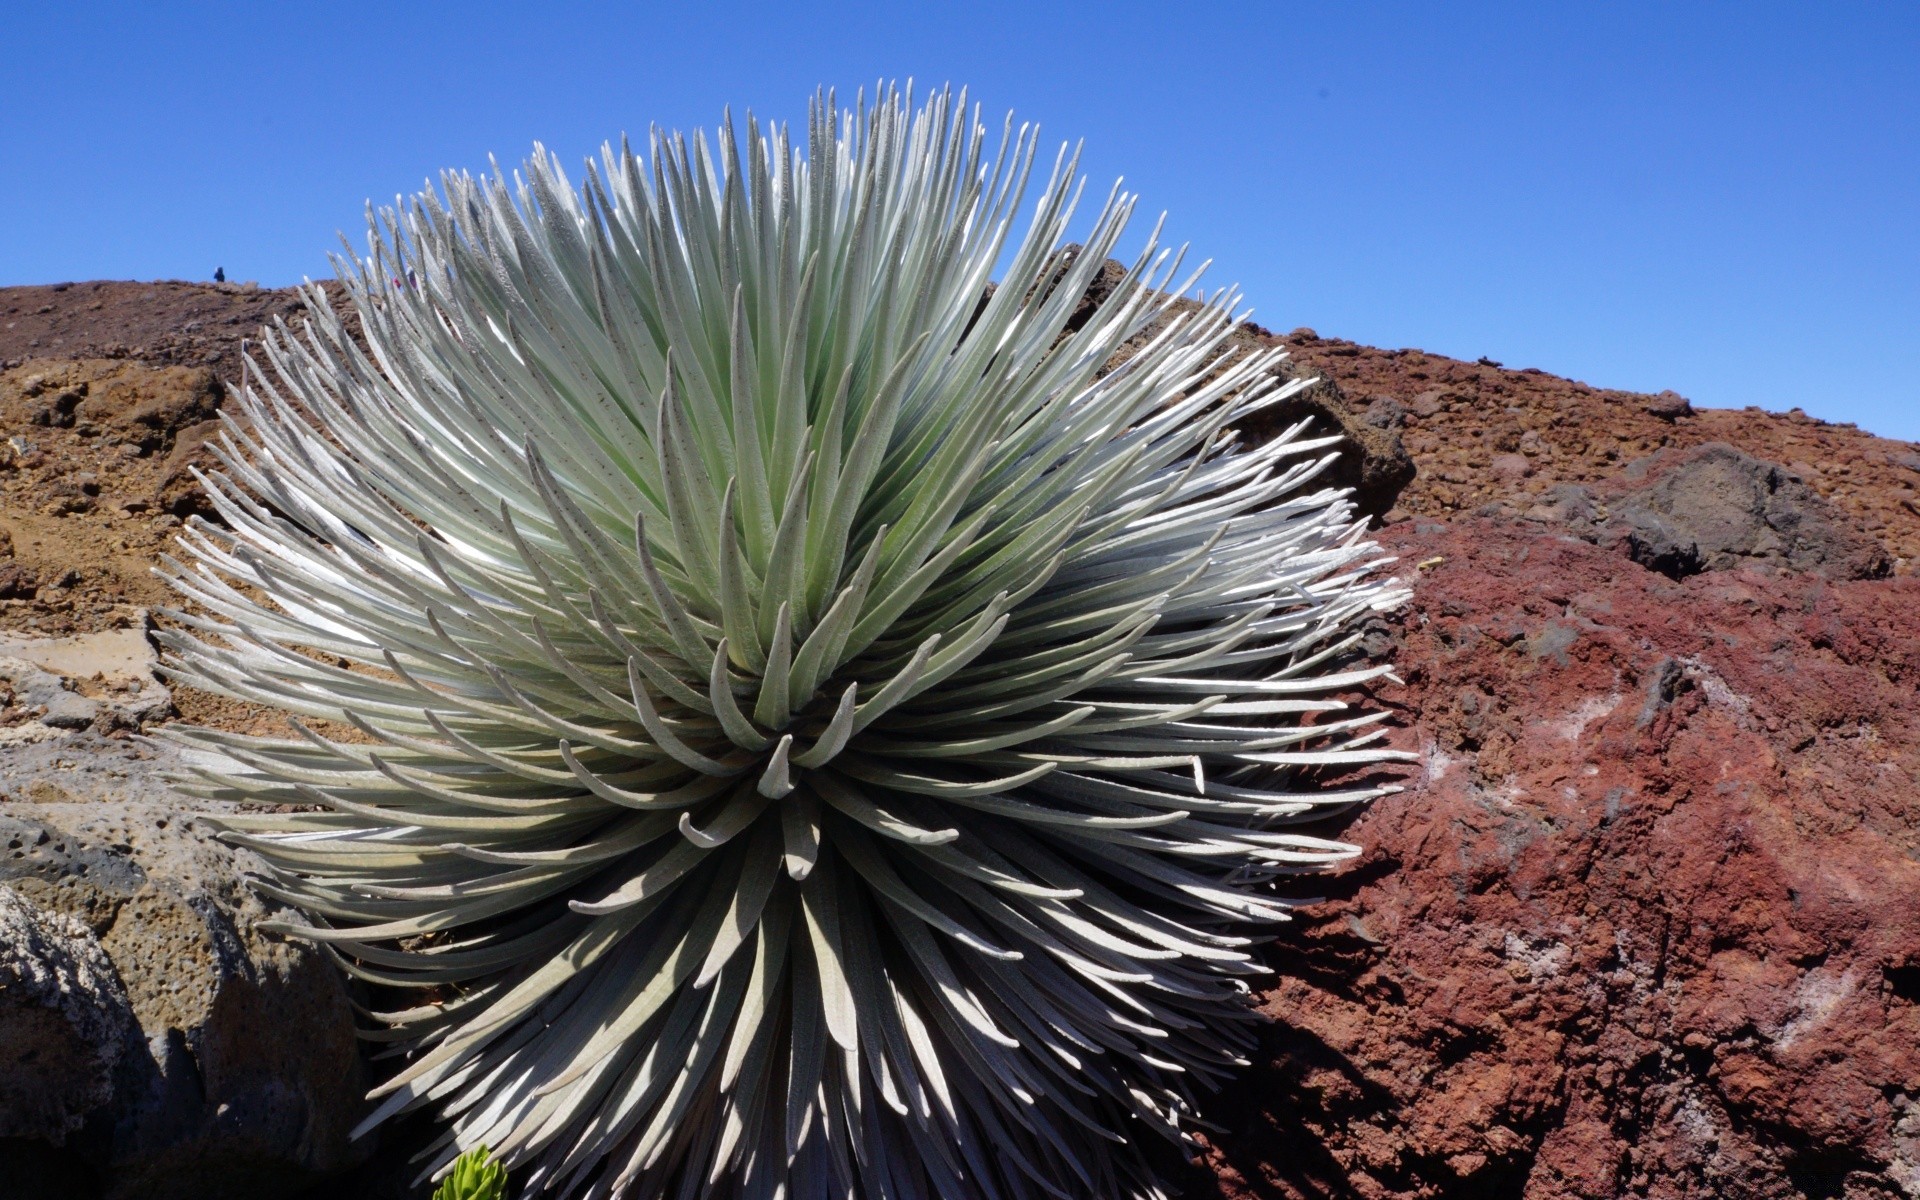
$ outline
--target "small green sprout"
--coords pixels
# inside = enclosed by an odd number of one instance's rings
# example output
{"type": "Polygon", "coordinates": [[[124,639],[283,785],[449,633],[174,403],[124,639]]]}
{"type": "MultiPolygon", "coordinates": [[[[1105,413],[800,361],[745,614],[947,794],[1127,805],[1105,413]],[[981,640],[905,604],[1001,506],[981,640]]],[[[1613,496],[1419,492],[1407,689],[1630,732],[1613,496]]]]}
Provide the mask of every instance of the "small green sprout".
{"type": "Polygon", "coordinates": [[[505,1169],[500,1163],[491,1159],[486,1146],[478,1146],[457,1158],[433,1195],[432,1200],[505,1200],[507,1176],[505,1169]]]}

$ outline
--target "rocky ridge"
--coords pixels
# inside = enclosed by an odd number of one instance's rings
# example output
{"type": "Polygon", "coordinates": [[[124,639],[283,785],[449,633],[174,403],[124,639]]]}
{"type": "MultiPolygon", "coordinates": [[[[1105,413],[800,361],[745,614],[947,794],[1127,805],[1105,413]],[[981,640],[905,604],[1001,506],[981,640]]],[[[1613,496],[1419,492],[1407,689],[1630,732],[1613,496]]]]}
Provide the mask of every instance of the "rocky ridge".
{"type": "Polygon", "coordinates": [[[1780,467],[1846,511],[1854,527],[1886,548],[1899,575],[1920,571],[1920,446],[1874,436],[1851,425],[1822,422],[1795,408],[1784,414],[1757,409],[1697,409],[1676,393],[1640,394],[1592,386],[1530,368],[1512,369],[1488,359],[1467,363],[1414,349],[1382,350],[1301,329],[1280,335],[1258,333],[1287,349],[1295,366],[1333,381],[1364,424],[1396,430],[1420,472],[1396,499],[1402,515],[1452,517],[1492,504],[1524,511],[1558,484],[1595,484],[1614,478],[1630,463],[1660,451],[1720,442],[1780,467]]]}

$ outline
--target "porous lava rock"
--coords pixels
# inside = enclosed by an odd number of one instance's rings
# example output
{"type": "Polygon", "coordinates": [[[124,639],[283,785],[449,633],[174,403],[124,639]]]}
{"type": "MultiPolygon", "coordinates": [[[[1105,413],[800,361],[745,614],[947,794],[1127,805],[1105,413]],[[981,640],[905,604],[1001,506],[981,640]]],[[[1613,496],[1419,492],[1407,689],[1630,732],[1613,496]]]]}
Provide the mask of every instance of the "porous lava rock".
{"type": "MultiPolygon", "coordinates": [[[[111,1100],[114,1074],[134,1022],[128,1000],[108,957],[87,925],[75,918],[41,908],[8,887],[0,886],[0,1139],[36,1139],[58,1146],[85,1123],[86,1116],[111,1100]]],[[[10,835],[0,818],[0,845],[18,848],[18,831],[10,835]]]]}
{"type": "Polygon", "coordinates": [[[1424,756],[1403,793],[1379,801],[1343,831],[1368,852],[1275,947],[1279,977],[1261,1003],[1272,1018],[1257,1066],[1208,1108],[1228,1126],[1215,1142],[1213,1194],[1240,1200],[1619,1197],[1892,1200],[1920,1195],[1920,598],[1920,579],[1832,581],[1817,574],[1739,569],[1671,579],[1617,552],[1525,521],[1468,517],[1393,524],[1380,535],[1417,577],[1412,605],[1381,633],[1408,686],[1380,693],[1404,714],[1397,743],[1424,756]]]}
{"type": "Polygon", "coordinates": [[[1663,450],[1626,468],[1613,508],[1634,560],[1673,577],[1740,566],[1761,566],[1792,571],[1807,571],[1836,579],[1882,578],[1891,573],[1891,559],[1876,541],[1854,529],[1850,521],[1788,468],[1761,460],[1723,443],[1707,443],[1697,447],[1663,450]]]}
{"type": "Polygon", "coordinates": [[[346,1136],[363,1111],[365,1086],[345,983],[320,950],[256,931],[272,910],[242,879],[259,862],[214,840],[194,819],[195,805],[167,790],[162,775],[180,767],[170,750],[86,732],[0,746],[0,942],[0,1164],[0,1196],[60,1195],[65,1200],[222,1200],[292,1189],[355,1164],[370,1147],[346,1136]],[[55,1190],[18,1191],[39,1179],[55,1190]]]}

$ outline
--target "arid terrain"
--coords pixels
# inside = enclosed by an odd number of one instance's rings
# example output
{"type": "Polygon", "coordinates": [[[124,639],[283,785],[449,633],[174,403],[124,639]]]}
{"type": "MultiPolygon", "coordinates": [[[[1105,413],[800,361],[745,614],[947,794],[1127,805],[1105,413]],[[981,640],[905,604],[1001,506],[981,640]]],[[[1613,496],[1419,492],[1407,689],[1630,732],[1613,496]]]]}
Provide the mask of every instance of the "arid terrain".
{"type": "MultiPolygon", "coordinates": [[[[1275,945],[1261,1060],[1210,1109],[1222,1127],[1188,1194],[1247,1200],[1753,1197],[1757,1200],[1920,1200],[1920,667],[1920,447],[1793,413],[1695,408],[1679,395],[1626,393],[1526,369],[1242,326],[1243,343],[1287,346],[1293,369],[1324,380],[1275,419],[1309,417],[1346,431],[1357,450],[1341,466],[1415,593],[1410,607],[1369,631],[1366,653],[1396,662],[1403,683],[1372,694],[1396,713],[1395,743],[1423,755],[1404,786],[1337,831],[1368,850],[1275,945]]],[[[210,515],[191,472],[216,469],[206,443],[261,323],[299,317],[295,294],[240,285],[102,282],[0,289],[0,636],[31,641],[145,627],[171,599],[153,572],[185,518],[210,515]]],[[[176,687],[164,715],[103,703],[87,735],[113,741],[144,722],[184,719],[247,731],[278,730],[273,714],[176,687]]],[[[0,680],[0,729],[49,719],[44,695],[0,680]]],[[[0,817],[42,795],[11,794],[0,775],[0,817]]],[[[76,694],[106,696],[105,676],[72,680],[76,694]]],[[[60,1159],[89,1196],[85,1166],[60,1159]]]]}

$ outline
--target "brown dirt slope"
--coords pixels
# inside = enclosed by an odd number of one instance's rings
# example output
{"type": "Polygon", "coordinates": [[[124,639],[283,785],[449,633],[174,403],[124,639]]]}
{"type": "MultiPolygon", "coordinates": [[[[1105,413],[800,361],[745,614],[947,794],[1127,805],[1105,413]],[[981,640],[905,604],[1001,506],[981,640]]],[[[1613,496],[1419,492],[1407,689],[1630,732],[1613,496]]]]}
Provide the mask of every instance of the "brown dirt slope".
{"type": "MultiPolygon", "coordinates": [[[[124,626],[141,610],[175,602],[169,590],[153,576],[153,567],[171,548],[184,517],[210,511],[190,471],[216,466],[204,442],[219,429],[217,414],[228,386],[240,382],[244,342],[275,318],[297,318],[302,306],[295,292],[232,284],[98,282],[0,288],[0,631],[58,637],[124,626]]],[[[262,733],[284,729],[279,717],[181,688],[175,698],[182,715],[262,733]]]]}
{"type": "Polygon", "coordinates": [[[300,307],[294,291],[231,283],[93,281],[89,282],[0,288],[0,366],[12,366],[30,358],[136,358],[157,364],[211,366],[229,378],[237,378],[241,340],[252,337],[276,316],[292,316],[300,307]]]}

